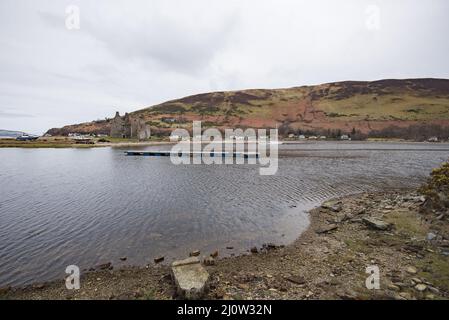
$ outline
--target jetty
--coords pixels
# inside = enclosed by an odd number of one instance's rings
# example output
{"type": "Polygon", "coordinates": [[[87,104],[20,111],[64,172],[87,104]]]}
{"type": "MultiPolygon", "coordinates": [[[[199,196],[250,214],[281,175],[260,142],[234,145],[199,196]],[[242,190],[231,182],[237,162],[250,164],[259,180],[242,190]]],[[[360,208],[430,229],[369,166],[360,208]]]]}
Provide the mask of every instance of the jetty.
{"type": "MultiPolygon", "coordinates": [[[[183,153],[188,153],[190,157],[195,156],[205,156],[207,155],[211,157],[232,157],[237,158],[235,157],[251,158],[249,157],[259,158],[261,153],[255,152],[226,152],[228,151],[220,152],[216,152],[194,151],[185,152],[183,153]]],[[[147,150],[143,151],[125,151],[126,156],[137,156],[160,157],[169,157],[173,154],[174,155],[182,156],[183,152],[166,151],[156,150],[147,150]]]]}

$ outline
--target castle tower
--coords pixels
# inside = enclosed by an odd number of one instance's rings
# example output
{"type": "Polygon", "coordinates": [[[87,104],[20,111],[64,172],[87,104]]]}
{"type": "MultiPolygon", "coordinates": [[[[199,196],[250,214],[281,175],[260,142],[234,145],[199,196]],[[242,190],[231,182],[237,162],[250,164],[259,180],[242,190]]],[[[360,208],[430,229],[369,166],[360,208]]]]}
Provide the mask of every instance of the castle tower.
{"type": "Polygon", "coordinates": [[[124,127],[125,123],[124,119],[120,116],[119,112],[117,111],[114,118],[111,121],[111,123],[110,136],[116,138],[123,138],[124,136],[124,127]]]}

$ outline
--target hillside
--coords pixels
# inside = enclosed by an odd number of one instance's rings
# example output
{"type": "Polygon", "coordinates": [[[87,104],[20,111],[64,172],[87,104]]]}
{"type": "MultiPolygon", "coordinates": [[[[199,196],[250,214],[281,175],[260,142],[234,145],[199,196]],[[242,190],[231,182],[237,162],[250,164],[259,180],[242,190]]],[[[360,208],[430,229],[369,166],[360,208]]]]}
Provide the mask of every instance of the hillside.
{"type": "MultiPolygon", "coordinates": [[[[449,134],[449,79],[407,79],[405,80],[384,80],[369,82],[349,81],[310,86],[295,87],[286,89],[257,89],[227,92],[217,92],[200,94],[174,100],[133,112],[131,115],[141,116],[152,128],[154,133],[167,134],[175,127],[190,128],[193,120],[203,120],[203,127],[213,126],[220,128],[250,127],[255,128],[272,128],[279,127],[281,134],[304,132],[328,133],[333,132],[356,132],[363,134],[384,133],[388,135],[390,131],[400,130],[404,132],[437,130],[436,134],[449,134]]],[[[104,133],[108,131],[108,120],[71,126],[60,129],[51,129],[49,133],[67,134],[69,132],[100,132],[104,133]]]]}
{"type": "Polygon", "coordinates": [[[54,136],[66,136],[70,133],[93,134],[109,134],[110,128],[109,120],[99,120],[95,121],[78,124],[68,125],[61,128],[53,128],[47,131],[46,134],[50,134],[54,136]]]}
{"type": "Polygon", "coordinates": [[[0,128],[0,137],[15,138],[23,135],[25,133],[23,132],[17,131],[5,130],[1,130],[0,128]]]}

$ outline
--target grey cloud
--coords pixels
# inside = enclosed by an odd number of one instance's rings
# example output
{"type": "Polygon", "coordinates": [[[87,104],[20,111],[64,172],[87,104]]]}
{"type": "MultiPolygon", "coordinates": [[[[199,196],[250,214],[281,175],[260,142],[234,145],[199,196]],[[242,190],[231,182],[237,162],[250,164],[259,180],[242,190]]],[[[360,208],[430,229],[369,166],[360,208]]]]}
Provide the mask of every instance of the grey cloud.
{"type": "MultiPolygon", "coordinates": [[[[229,43],[231,36],[236,30],[239,15],[235,13],[225,15],[206,28],[202,28],[192,24],[187,27],[182,22],[170,17],[160,17],[153,14],[147,19],[138,19],[138,24],[132,19],[122,19],[118,17],[107,19],[98,19],[98,17],[90,17],[89,14],[81,15],[82,20],[81,34],[93,37],[113,55],[122,61],[134,61],[145,67],[160,69],[171,72],[188,73],[198,74],[206,68],[216,53],[225,48],[229,43]]],[[[64,17],[61,13],[39,12],[39,16],[46,25],[61,31],[64,25],[64,17]]]]}
{"type": "Polygon", "coordinates": [[[144,65],[159,66],[168,71],[186,73],[197,73],[206,68],[216,53],[227,45],[236,24],[236,17],[227,17],[216,26],[207,30],[186,29],[182,25],[170,20],[158,19],[149,23],[145,21],[138,27],[126,22],[118,23],[119,28],[94,23],[90,21],[83,21],[86,30],[94,37],[108,48],[112,54],[116,55],[121,60],[136,60],[144,65]]]}
{"type": "Polygon", "coordinates": [[[36,115],[26,114],[10,112],[0,111],[0,118],[34,118],[35,116],[36,115]]]}
{"type": "Polygon", "coordinates": [[[44,23],[50,27],[55,28],[61,29],[65,22],[64,17],[62,14],[56,15],[58,14],[51,14],[53,13],[43,11],[39,11],[38,14],[44,23]]]}

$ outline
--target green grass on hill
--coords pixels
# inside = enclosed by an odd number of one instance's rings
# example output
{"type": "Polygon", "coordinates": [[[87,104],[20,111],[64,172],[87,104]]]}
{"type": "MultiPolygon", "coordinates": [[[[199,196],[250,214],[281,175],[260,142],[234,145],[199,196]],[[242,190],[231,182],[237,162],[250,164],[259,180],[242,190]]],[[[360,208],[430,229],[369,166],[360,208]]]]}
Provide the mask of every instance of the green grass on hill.
{"type": "Polygon", "coordinates": [[[439,98],[419,97],[408,95],[383,95],[379,96],[371,95],[357,95],[347,99],[341,100],[337,100],[325,99],[319,102],[318,108],[324,111],[330,116],[341,118],[344,120],[363,120],[367,119],[372,120],[421,120],[444,119],[449,119],[449,98],[439,98]]]}

